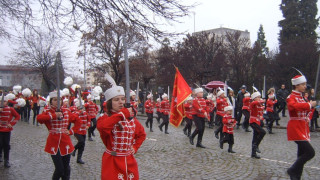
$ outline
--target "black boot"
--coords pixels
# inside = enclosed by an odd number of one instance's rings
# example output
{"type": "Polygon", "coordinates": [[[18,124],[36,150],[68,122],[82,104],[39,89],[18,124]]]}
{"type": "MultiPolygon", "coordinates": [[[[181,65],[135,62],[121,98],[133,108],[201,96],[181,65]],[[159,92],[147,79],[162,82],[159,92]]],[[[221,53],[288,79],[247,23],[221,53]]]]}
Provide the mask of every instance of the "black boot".
{"type": "Polygon", "coordinates": [[[92,133],[91,133],[94,138],[95,136],[95,134],[93,130],[92,133]]]}
{"type": "Polygon", "coordinates": [[[10,168],[11,166],[9,162],[9,160],[5,160],[4,163],[4,167],[6,168],[10,168]]]}
{"type": "Polygon", "coordinates": [[[76,154],[76,149],[72,152],[72,156],[75,156],[76,154]]]}
{"type": "Polygon", "coordinates": [[[287,171],[288,175],[289,175],[291,180],[300,180],[301,178],[298,174],[292,171],[290,167],[287,171]]]}
{"type": "Polygon", "coordinates": [[[183,132],[186,136],[187,134],[187,129],[185,128],[184,127],[183,132]]]}
{"type": "Polygon", "coordinates": [[[229,144],[229,147],[228,152],[231,153],[236,153],[236,152],[232,150],[233,145],[231,144],[229,144]]]}
{"type": "Polygon", "coordinates": [[[158,126],[161,132],[163,131],[162,128],[162,126],[160,125],[158,126]]]}
{"type": "Polygon", "coordinates": [[[189,138],[190,144],[193,145],[194,145],[193,139],[194,139],[193,135],[192,134],[189,138]]]}
{"type": "Polygon", "coordinates": [[[259,157],[256,152],[257,148],[258,147],[254,145],[252,148],[252,152],[251,157],[253,158],[260,159],[260,155],[259,157]]]}
{"type": "Polygon", "coordinates": [[[219,135],[217,134],[220,132],[214,131],[215,136],[218,140],[219,139],[219,135]]]}
{"type": "Polygon", "coordinates": [[[187,137],[190,137],[191,131],[192,130],[188,130],[187,137]]]}
{"type": "Polygon", "coordinates": [[[205,148],[206,148],[206,147],[202,145],[201,141],[198,141],[196,145],[196,147],[205,148]]]}
{"type": "Polygon", "coordinates": [[[223,149],[223,142],[220,142],[220,148],[223,149]]]}
{"type": "Polygon", "coordinates": [[[261,153],[261,151],[260,151],[258,146],[256,146],[256,151],[257,153],[261,153]]]}
{"type": "Polygon", "coordinates": [[[86,164],[84,163],[86,162],[82,161],[82,157],[83,151],[78,151],[77,162],[77,163],[82,164],[86,164]]]}
{"type": "Polygon", "coordinates": [[[149,126],[147,122],[145,124],[148,129],[149,127],[149,126]]]}
{"type": "Polygon", "coordinates": [[[89,141],[93,141],[93,140],[90,136],[88,139],[89,141]]]}
{"type": "Polygon", "coordinates": [[[168,131],[168,125],[165,125],[165,134],[169,134],[168,131]]]}

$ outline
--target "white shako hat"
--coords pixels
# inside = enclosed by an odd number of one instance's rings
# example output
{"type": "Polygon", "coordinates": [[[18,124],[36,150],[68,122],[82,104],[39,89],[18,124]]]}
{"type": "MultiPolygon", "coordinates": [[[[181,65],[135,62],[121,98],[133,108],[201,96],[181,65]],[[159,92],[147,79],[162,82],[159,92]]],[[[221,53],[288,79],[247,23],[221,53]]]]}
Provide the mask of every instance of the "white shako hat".
{"type": "Polygon", "coordinates": [[[7,99],[8,100],[12,100],[16,98],[16,96],[14,94],[10,93],[5,96],[7,99]]]}
{"type": "MultiPolygon", "coordinates": [[[[53,91],[49,93],[50,100],[52,98],[54,98],[58,96],[58,95],[57,91],[53,91]]],[[[60,99],[62,96],[62,94],[61,96],[62,92],[63,91],[59,90],[60,92],[60,99]]]]}
{"type": "Polygon", "coordinates": [[[149,99],[153,97],[153,94],[151,93],[146,97],[149,99]]]}
{"type": "Polygon", "coordinates": [[[212,100],[213,96],[213,94],[211,93],[207,95],[207,99],[208,99],[212,100]]]}
{"type": "Polygon", "coordinates": [[[227,111],[233,110],[233,106],[226,106],[224,109],[225,113],[227,111]]]}
{"type": "Polygon", "coordinates": [[[252,100],[259,96],[261,96],[261,93],[259,92],[254,92],[251,96],[251,98],[252,100]]]}
{"type": "Polygon", "coordinates": [[[220,90],[217,94],[218,97],[225,93],[223,90],[220,90]]]}
{"type": "Polygon", "coordinates": [[[305,76],[303,75],[298,75],[296,76],[291,79],[292,85],[296,85],[307,82],[307,80],[305,76]]]}
{"type": "Polygon", "coordinates": [[[109,82],[112,86],[112,87],[106,90],[104,94],[105,96],[105,101],[107,101],[117,96],[121,95],[125,96],[124,88],[121,86],[117,86],[117,85],[113,78],[107,73],[106,73],[105,77],[109,82]]]}
{"type": "Polygon", "coordinates": [[[130,97],[133,96],[137,95],[136,94],[133,90],[130,90],[130,97]]]}
{"type": "Polygon", "coordinates": [[[186,101],[193,100],[192,96],[189,96],[186,100],[186,101]]]}
{"type": "Polygon", "coordinates": [[[162,100],[159,98],[157,98],[157,102],[160,102],[162,100]]]}
{"type": "Polygon", "coordinates": [[[168,96],[165,92],[162,96],[162,99],[168,97],[168,96]]]}
{"type": "Polygon", "coordinates": [[[251,93],[247,92],[243,95],[246,97],[250,97],[250,94],[251,93]]]}
{"type": "Polygon", "coordinates": [[[199,88],[194,89],[194,92],[195,94],[203,92],[203,90],[200,86],[199,88]]]}
{"type": "Polygon", "coordinates": [[[70,100],[68,98],[64,98],[63,101],[64,102],[68,102],[70,100]]]}
{"type": "Polygon", "coordinates": [[[28,97],[31,96],[32,93],[30,89],[28,88],[26,88],[22,90],[22,94],[24,97],[28,97]]]}

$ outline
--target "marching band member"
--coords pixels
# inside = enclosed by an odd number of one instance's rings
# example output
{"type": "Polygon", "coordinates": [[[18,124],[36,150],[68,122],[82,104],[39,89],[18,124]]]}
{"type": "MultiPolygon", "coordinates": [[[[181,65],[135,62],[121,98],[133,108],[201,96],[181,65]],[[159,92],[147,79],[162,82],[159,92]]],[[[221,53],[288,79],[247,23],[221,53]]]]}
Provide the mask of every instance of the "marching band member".
{"type": "Polygon", "coordinates": [[[70,179],[70,175],[71,169],[69,164],[70,162],[70,154],[74,151],[74,147],[70,138],[73,133],[73,129],[69,130],[67,129],[69,122],[80,118],[69,111],[60,112],[57,110],[58,104],[58,98],[57,93],[58,92],[54,91],[49,93],[50,101],[50,106],[37,116],[37,121],[41,124],[45,124],[49,132],[45,148],[45,152],[50,154],[54,164],[55,168],[52,179],[57,180],[61,178],[66,180],[70,179]]]}
{"type": "MultiPolygon", "coordinates": [[[[17,122],[20,118],[20,116],[14,109],[14,108],[8,106],[8,95],[6,95],[5,97],[3,93],[1,97],[0,95],[0,100],[2,100],[2,96],[4,96],[4,97],[3,107],[0,107],[0,146],[1,152],[3,149],[4,155],[4,165],[7,169],[8,168],[11,166],[9,162],[10,142],[11,132],[13,129],[13,127],[17,122]]],[[[2,162],[2,157],[0,157],[0,158],[2,162]]]]}
{"type": "Polygon", "coordinates": [[[312,101],[308,102],[304,99],[302,94],[306,89],[306,83],[307,81],[305,75],[297,75],[291,79],[292,85],[293,85],[293,89],[290,95],[288,96],[287,101],[288,108],[290,119],[287,126],[287,135],[288,141],[293,141],[297,144],[298,148],[298,155],[297,159],[293,165],[286,171],[290,176],[290,178],[296,180],[300,180],[303,170],[305,163],[314,157],[315,153],[314,149],[310,143],[310,137],[309,124],[308,113],[310,113],[311,109],[316,106],[316,101],[312,101]]]}
{"type": "Polygon", "coordinates": [[[207,110],[209,121],[209,128],[213,128],[213,124],[214,112],[214,103],[212,99],[213,98],[213,94],[211,92],[207,97],[206,102],[207,110]]]}
{"type": "Polygon", "coordinates": [[[219,125],[218,130],[217,128],[214,132],[216,138],[219,139],[219,135],[218,135],[220,132],[220,147],[223,139],[222,136],[222,134],[223,125],[222,121],[224,114],[224,109],[227,105],[228,106],[227,100],[225,96],[225,92],[222,90],[221,90],[217,93],[217,97],[216,101],[217,105],[216,121],[219,125]]]}
{"type": "Polygon", "coordinates": [[[248,93],[247,91],[244,95],[242,106],[242,112],[245,117],[245,118],[242,124],[242,128],[246,131],[244,132],[252,132],[249,130],[249,126],[250,112],[250,102],[251,100],[249,91],[248,93]]]}
{"type": "Polygon", "coordinates": [[[186,124],[184,129],[183,130],[184,134],[188,136],[186,137],[190,137],[191,133],[193,117],[192,114],[192,108],[193,100],[191,96],[190,95],[187,99],[185,105],[184,103],[185,113],[186,117],[185,118],[186,124]]]}
{"type": "Polygon", "coordinates": [[[251,96],[252,101],[250,104],[250,118],[249,122],[251,127],[253,130],[252,150],[251,157],[253,158],[260,159],[260,155],[259,157],[256,152],[261,153],[259,149],[259,145],[261,142],[266,133],[264,129],[261,126],[261,122],[263,119],[263,110],[264,108],[262,104],[263,102],[261,99],[261,94],[257,91],[258,92],[254,92],[251,96]]]}
{"type": "Polygon", "coordinates": [[[163,122],[158,126],[161,132],[163,131],[162,128],[164,125],[165,127],[165,134],[169,134],[168,131],[169,120],[170,106],[168,98],[168,96],[165,92],[162,96],[161,107],[160,105],[161,109],[161,116],[163,120],[163,122]]]}
{"type": "Polygon", "coordinates": [[[72,154],[72,156],[75,156],[76,155],[76,151],[78,150],[77,159],[77,163],[82,164],[86,163],[83,161],[82,160],[82,156],[85,146],[86,133],[88,129],[90,126],[91,121],[88,115],[88,114],[81,105],[82,104],[84,103],[83,99],[80,105],[80,99],[76,99],[74,100],[75,101],[74,103],[77,108],[77,110],[73,112],[73,113],[77,114],[79,118],[71,120],[70,122],[75,124],[74,125],[72,128],[73,132],[74,130],[74,135],[76,138],[78,142],[77,143],[74,147],[75,149],[72,154]]]}
{"type": "Polygon", "coordinates": [[[97,128],[100,133],[100,136],[106,148],[106,150],[102,156],[101,177],[102,180],[113,179],[125,179],[138,180],[139,176],[138,165],[134,155],[147,137],[143,127],[137,119],[132,117],[133,112],[131,107],[125,108],[125,95],[123,87],[117,86],[113,79],[108,74],[107,79],[113,86],[105,91],[105,96],[107,104],[107,112],[98,119],[97,124],[97,128]]]}
{"type": "Polygon", "coordinates": [[[223,149],[223,143],[226,142],[229,144],[228,152],[231,153],[235,153],[232,148],[234,143],[234,138],[233,131],[235,126],[237,122],[236,121],[232,116],[234,108],[232,107],[234,106],[226,106],[224,109],[225,114],[223,117],[222,124],[223,122],[223,137],[222,146],[219,147],[222,149],[223,149]]]}
{"type": "Polygon", "coordinates": [[[274,106],[277,102],[277,99],[276,101],[274,93],[270,93],[268,96],[268,99],[266,105],[266,109],[268,117],[267,125],[267,129],[269,134],[273,134],[272,130],[273,124],[275,120],[275,111],[274,106]]]}
{"type": "Polygon", "coordinates": [[[193,120],[195,124],[196,128],[190,137],[189,136],[190,144],[192,145],[194,144],[193,140],[197,134],[198,136],[196,147],[204,148],[206,147],[202,145],[202,138],[204,133],[205,127],[205,118],[209,119],[208,118],[208,115],[206,109],[206,102],[204,98],[203,97],[203,89],[201,88],[197,88],[194,90],[195,96],[192,106],[193,106],[193,120]]]}
{"type": "Polygon", "coordinates": [[[156,106],[157,120],[158,124],[160,124],[161,112],[161,99],[160,98],[161,97],[157,98],[156,106]]]}
{"type": "Polygon", "coordinates": [[[36,122],[36,119],[36,118],[39,113],[40,108],[40,104],[39,103],[40,99],[44,101],[47,101],[39,95],[37,90],[35,89],[34,89],[32,94],[29,99],[30,99],[31,103],[31,108],[33,111],[33,125],[35,125],[35,123],[36,123],[38,127],[38,122],[36,122]]]}
{"type": "Polygon", "coordinates": [[[146,127],[149,128],[149,124],[147,123],[150,123],[150,132],[153,132],[152,128],[153,122],[153,115],[154,107],[153,102],[152,98],[153,100],[153,95],[150,93],[147,97],[148,100],[145,103],[146,115],[147,113],[148,118],[146,122],[146,127]]]}
{"type": "Polygon", "coordinates": [[[99,111],[99,107],[92,101],[92,97],[90,93],[86,98],[87,98],[87,104],[86,102],[84,106],[85,108],[87,113],[88,113],[91,123],[91,125],[88,130],[88,137],[89,141],[93,141],[92,137],[90,136],[95,136],[94,131],[96,127],[96,117],[99,111]]]}

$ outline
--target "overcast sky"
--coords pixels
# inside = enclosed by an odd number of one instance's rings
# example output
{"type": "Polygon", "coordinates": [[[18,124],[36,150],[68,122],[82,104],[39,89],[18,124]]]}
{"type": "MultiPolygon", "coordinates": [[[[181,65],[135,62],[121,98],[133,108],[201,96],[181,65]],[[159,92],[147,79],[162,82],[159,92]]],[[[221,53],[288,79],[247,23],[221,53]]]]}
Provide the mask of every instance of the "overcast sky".
{"type": "MultiPolygon", "coordinates": [[[[223,27],[241,30],[247,30],[250,32],[251,42],[252,44],[257,38],[257,34],[260,24],[263,25],[266,37],[268,48],[272,50],[278,47],[278,34],[279,32],[278,21],[283,19],[279,6],[282,0],[184,0],[181,2],[192,3],[198,3],[198,5],[190,11],[196,12],[188,17],[186,17],[179,20],[183,23],[178,24],[176,23],[171,26],[162,27],[166,29],[166,30],[179,32],[194,33],[194,26],[196,31],[200,31],[223,27]]],[[[4,56],[10,55],[10,48],[14,46],[14,45],[2,39],[0,46],[0,60],[1,64],[8,59],[4,56]]],[[[75,47],[74,53],[76,53],[77,44],[70,44],[74,49],[75,47]]],[[[316,32],[320,32],[318,28],[316,32]]],[[[318,10],[319,8],[319,1],[318,3],[318,10]]]]}

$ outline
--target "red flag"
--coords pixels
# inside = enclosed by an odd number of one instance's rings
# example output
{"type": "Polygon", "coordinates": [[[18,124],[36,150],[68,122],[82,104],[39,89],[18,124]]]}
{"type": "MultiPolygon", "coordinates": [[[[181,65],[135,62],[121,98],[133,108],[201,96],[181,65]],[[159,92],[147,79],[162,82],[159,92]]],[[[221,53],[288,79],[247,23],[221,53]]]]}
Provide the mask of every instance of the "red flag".
{"type": "Polygon", "coordinates": [[[176,69],[175,79],[172,94],[172,98],[170,116],[170,122],[173,126],[178,127],[182,121],[185,116],[184,113],[184,108],[183,104],[186,99],[190,96],[192,92],[189,86],[184,79],[180,73],[177,67],[175,67],[176,69]]]}

